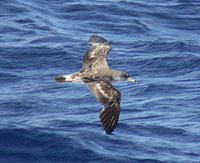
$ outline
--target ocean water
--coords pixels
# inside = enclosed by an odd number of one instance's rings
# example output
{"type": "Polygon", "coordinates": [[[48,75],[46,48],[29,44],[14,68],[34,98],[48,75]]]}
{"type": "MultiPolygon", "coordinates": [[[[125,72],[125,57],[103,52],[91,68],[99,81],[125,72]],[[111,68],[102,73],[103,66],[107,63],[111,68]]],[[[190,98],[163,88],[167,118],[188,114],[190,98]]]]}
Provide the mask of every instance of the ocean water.
{"type": "Polygon", "coordinates": [[[94,1],[84,0],[34,0],[30,1],[22,0],[0,0],[0,115],[0,163],[32,163],[99,162],[127,162],[155,163],[159,162],[180,163],[187,163],[200,162],[200,0],[133,0],[98,0],[94,1]],[[121,107],[122,109],[118,126],[114,133],[109,135],[103,131],[98,116],[102,107],[90,93],[85,85],[68,83],[59,84],[54,81],[54,77],[60,74],[67,74],[80,70],[83,56],[88,47],[87,41],[92,34],[99,35],[109,40],[113,48],[108,57],[108,62],[111,68],[119,69],[125,71],[139,81],[136,85],[128,82],[115,83],[114,86],[122,93],[121,107]]]}

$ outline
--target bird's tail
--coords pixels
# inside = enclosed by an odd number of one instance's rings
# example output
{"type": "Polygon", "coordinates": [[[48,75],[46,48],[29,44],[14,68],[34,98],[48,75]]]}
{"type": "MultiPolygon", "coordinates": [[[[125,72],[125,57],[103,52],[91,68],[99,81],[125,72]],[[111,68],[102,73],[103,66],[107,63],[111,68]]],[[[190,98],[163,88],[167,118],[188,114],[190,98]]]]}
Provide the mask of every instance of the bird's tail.
{"type": "Polygon", "coordinates": [[[82,82],[82,80],[80,76],[80,73],[78,72],[75,73],[66,75],[60,75],[56,77],[55,78],[56,81],[59,82],[82,82]]]}

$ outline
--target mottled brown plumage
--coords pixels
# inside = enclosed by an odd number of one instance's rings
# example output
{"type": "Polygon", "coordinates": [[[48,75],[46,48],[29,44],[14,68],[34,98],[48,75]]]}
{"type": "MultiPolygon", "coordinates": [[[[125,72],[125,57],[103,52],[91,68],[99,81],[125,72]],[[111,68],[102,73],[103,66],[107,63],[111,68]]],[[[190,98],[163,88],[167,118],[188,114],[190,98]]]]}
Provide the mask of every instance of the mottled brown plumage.
{"type": "Polygon", "coordinates": [[[89,41],[89,42],[91,45],[89,49],[85,54],[83,58],[83,62],[81,70],[81,72],[86,71],[95,71],[95,70],[99,71],[101,69],[109,69],[109,67],[107,63],[106,58],[108,53],[111,49],[111,47],[106,40],[102,38],[98,38],[99,36],[92,35],[89,41]]]}
{"type": "Polygon", "coordinates": [[[90,83],[88,85],[89,90],[91,91],[100,103],[104,105],[104,107],[101,111],[99,116],[101,120],[103,128],[104,128],[107,133],[111,133],[116,127],[118,122],[120,111],[120,103],[121,95],[119,91],[112,86],[110,82],[103,80],[102,81],[90,83]]]}
{"type": "Polygon", "coordinates": [[[90,37],[89,42],[91,45],[89,49],[85,54],[83,58],[83,62],[82,67],[80,71],[69,75],[61,75],[55,78],[56,81],[61,82],[82,82],[86,83],[89,89],[99,102],[104,106],[100,113],[100,119],[103,127],[106,133],[112,133],[116,127],[118,123],[120,112],[120,106],[121,94],[117,89],[112,86],[111,81],[119,81],[128,80],[134,82],[136,80],[131,79],[127,73],[122,71],[115,70],[111,70],[108,65],[106,58],[111,48],[107,40],[99,36],[94,35],[90,37]]]}

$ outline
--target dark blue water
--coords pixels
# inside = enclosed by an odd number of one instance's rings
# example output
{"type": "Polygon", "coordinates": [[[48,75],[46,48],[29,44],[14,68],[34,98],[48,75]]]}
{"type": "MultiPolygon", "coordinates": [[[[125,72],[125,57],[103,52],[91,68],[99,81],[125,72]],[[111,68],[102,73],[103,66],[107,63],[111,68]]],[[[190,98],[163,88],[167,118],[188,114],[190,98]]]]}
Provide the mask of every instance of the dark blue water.
{"type": "Polygon", "coordinates": [[[127,0],[112,0],[108,1],[100,0],[95,1],[83,0],[79,1],[65,0],[34,0],[30,1],[22,0],[0,0],[0,9],[0,162],[4,163],[15,162],[42,162],[53,163],[76,162],[144,162],[149,163],[162,162],[183,163],[200,162],[200,0],[137,0],[133,1],[127,0]],[[92,33],[104,37],[111,42],[113,48],[108,57],[110,67],[126,71],[139,81],[136,85],[126,82],[113,84],[122,92],[121,114],[118,127],[112,135],[105,134],[101,127],[98,117],[101,106],[87,89],[85,85],[68,83],[64,84],[56,83],[53,79],[56,75],[74,72],[80,69],[83,56],[88,47],[87,42],[92,33]]]}

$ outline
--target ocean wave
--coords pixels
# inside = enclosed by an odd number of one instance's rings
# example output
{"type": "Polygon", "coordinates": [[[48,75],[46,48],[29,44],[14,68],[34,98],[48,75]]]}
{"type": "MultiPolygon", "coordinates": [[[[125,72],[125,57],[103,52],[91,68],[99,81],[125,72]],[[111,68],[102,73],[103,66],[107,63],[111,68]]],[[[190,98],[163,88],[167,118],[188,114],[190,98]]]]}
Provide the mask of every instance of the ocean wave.
{"type": "Polygon", "coordinates": [[[110,162],[200,162],[199,152],[200,148],[198,144],[199,138],[199,93],[200,89],[199,80],[200,61],[199,54],[199,26],[198,1],[166,1],[162,0],[149,2],[143,1],[94,1],[82,0],[78,2],[61,0],[57,1],[37,0],[33,1],[15,0],[1,0],[0,47],[0,100],[1,117],[0,136],[0,162],[110,162]],[[87,41],[92,34],[96,34],[108,39],[113,48],[108,55],[108,62],[111,68],[122,70],[127,72],[139,82],[134,85],[128,82],[112,83],[121,93],[121,113],[119,123],[115,132],[110,135],[105,134],[101,127],[99,113],[103,106],[96,101],[85,85],[69,83],[58,84],[53,80],[56,75],[75,72],[80,70],[84,54],[88,48],[87,41]]]}

